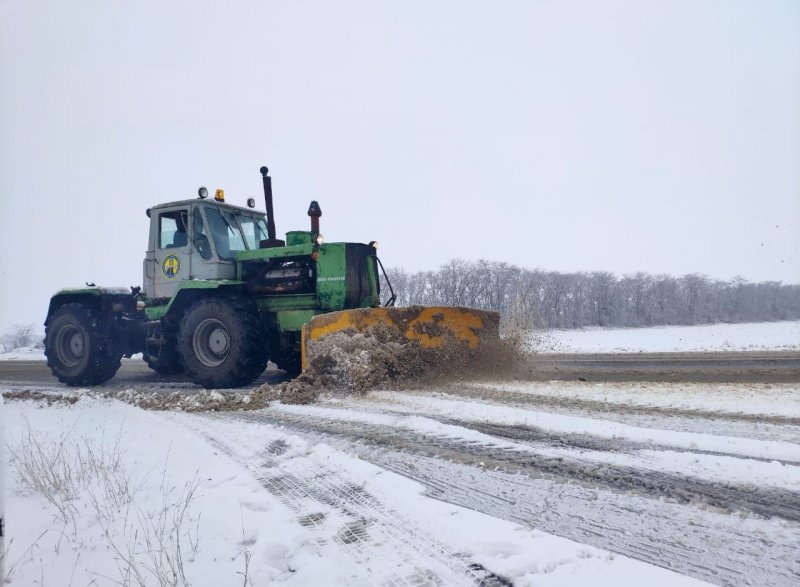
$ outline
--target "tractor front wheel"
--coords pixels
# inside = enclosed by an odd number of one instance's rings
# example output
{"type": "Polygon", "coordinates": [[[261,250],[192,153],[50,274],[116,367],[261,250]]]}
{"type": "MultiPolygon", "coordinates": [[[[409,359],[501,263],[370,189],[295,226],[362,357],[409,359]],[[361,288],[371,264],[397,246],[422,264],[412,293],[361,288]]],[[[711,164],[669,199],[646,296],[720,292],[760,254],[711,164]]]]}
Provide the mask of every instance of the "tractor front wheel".
{"type": "Polygon", "coordinates": [[[300,352],[293,349],[290,349],[281,351],[276,361],[276,366],[286,372],[289,377],[294,378],[298,376],[301,372],[301,356],[300,352]]]}
{"type": "Polygon", "coordinates": [[[193,381],[208,388],[238,387],[250,383],[260,375],[266,367],[269,356],[257,311],[249,302],[235,298],[206,298],[200,300],[190,307],[181,321],[178,334],[178,350],[181,362],[186,372],[193,381]]]}
{"type": "Polygon", "coordinates": [[[114,344],[107,325],[103,323],[101,316],[91,307],[78,303],[64,304],[55,311],[46,324],[45,351],[48,366],[60,382],[73,386],[97,385],[111,379],[119,369],[122,353],[114,344]]]}

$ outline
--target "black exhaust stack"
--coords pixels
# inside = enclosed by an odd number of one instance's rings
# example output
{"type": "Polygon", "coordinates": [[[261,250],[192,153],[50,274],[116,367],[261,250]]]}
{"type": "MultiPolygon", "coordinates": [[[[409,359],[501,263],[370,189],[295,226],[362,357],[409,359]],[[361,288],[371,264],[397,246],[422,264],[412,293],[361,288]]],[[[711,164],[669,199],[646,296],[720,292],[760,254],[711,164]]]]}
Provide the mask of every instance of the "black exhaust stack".
{"type": "Polygon", "coordinates": [[[311,232],[314,234],[319,234],[320,230],[319,225],[319,218],[321,217],[322,213],[321,209],[317,201],[313,200],[311,203],[308,210],[308,215],[311,219],[311,232]]]}
{"type": "Polygon", "coordinates": [[[274,220],[273,201],[272,192],[271,179],[268,175],[269,169],[264,165],[259,169],[262,175],[265,198],[267,222],[268,239],[260,241],[259,248],[269,248],[285,246],[285,241],[276,238],[276,232],[274,220]]]}

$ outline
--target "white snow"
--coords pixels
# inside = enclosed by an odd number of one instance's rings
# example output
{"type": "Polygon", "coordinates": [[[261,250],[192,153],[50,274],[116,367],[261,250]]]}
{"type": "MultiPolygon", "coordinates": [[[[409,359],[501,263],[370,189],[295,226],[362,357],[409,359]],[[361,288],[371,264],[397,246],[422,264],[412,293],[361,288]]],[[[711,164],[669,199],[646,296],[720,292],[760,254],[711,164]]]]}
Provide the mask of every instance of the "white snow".
{"type": "MultiPolygon", "coordinates": [[[[6,437],[4,429],[4,420],[3,416],[4,398],[0,393],[0,438],[4,440],[0,445],[0,525],[5,526],[5,479],[7,468],[5,450],[5,443],[6,437]]],[[[5,557],[6,540],[4,536],[0,536],[0,578],[5,577],[5,557]]]]}
{"type": "Polygon", "coordinates": [[[44,361],[45,359],[43,346],[40,343],[25,347],[21,347],[16,349],[0,352],[0,360],[39,360],[44,361]]]}
{"type": "MultiPolygon", "coordinates": [[[[691,585],[699,582],[663,569],[459,507],[424,497],[419,484],[324,445],[315,444],[268,426],[219,421],[191,414],[147,412],[116,401],[82,397],[73,405],[13,401],[5,403],[6,441],[17,450],[31,452],[35,445],[23,440],[29,425],[38,440],[46,437],[65,447],[65,455],[89,446],[109,460],[119,454],[119,466],[101,469],[102,474],[76,484],[75,494],[68,500],[66,521],[59,520],[55,509],[38,492],[25,490],[13,463],[7,474],[7,528],[10,545],[6,566],[10,585],[57,584],[111,584],[123,581],[124,558],[130,554],[139,573],[148,574],[145,534],[157,538],[160,521],[172,528],[176,507],[186,487],[197,487],[179,530],[187,582],[200,586],[242,584],[245,568],[252,584],[330,585],[385,584],[398,574],[434,570],[441,576],[461,577],[456,569],[461,560],[476,562],[511,579],[515,585],[691,585]],[[336,483],[368,492],[373,498],[370,533],[384,531],[385,540],[349,545],[326,534],[345,513],[332,510],[320,524],[301,525],[291,503],[265,490],[268,475],[326,487],[336,483]],[[118,478],[127,471],[131,502],[111,505],[102,478],[118,478]],[[268,448],[280,440],[286,448],[270,454],[268,448]],[[406,561],[407,569],[395,566],[406,561]]],[[[314,495],[306,495],[301,489],[298,504],[312,504],[314,495]]]]}
{"type": "Polygon", "coordinates": [[[545,382],[518,382],[472,383],[475,388],[494,389],[545,398],[566,398],[622,406],[643,406],[722,414],[737,414],[791,418],[800,418],[800,384],[685,383],[675,384],[644,382],[620,382],[608,383],[557,381],[545,382]]]}
{"type": "Polygon", "coordinates": [[[792,443],[772,442],[704,434],[640,428],[612,422],[471,402],[415,396],[393,392],[374,393],[375,400],[364,402],[354,399],[347,402],[355,404],[346,409],[311,406],[277,406],[272,408],[290,413],[311,415],[320,418],[369,423],[374,425],[412,430],[419,434],[450,438],[555,458],[575,457],[600,463],[615,464],[657,471],[671,471],[706,480],[771,486],[800,491],[800,466],[780,462],[800,463],[800,446],[792,443]],[[524,426],[561,434],[589,434],[598,438],[621,439],[662,446],[681,448],[687,452],[668,450],[636,450],[629,454],[617,454],[607,451],[529,445],[508,441],[459,426],[445,424],[427,417],[408,415],[408,411],[430,415],[445,416],[468,422],[488,422],[510,426],[524,426]],[[365,405],[384,409],[387,413],[371,413],[354,410],[365,405]],[[764,462],[752,458],[770,460],[764,462]],[[710,454],[706,452],[730,454],[710,454]]]}
{"type": "Polygon", "coordinates": [[[598,328],[578,330],[547,330],[535,333],[531,338],[533,349],[543,353],[601,353],[646,352],[755,351],[800,350],[800,321],[704,325],[698,326],[671,326],[640,328],[598,328]]]}
{"type": "MultiPolygon", "coordinates": [[[[41,343],[26,347],[21,347],[16,349],[0,352],[0,361],[6,360],[19,361],[45,361],[44,349],[41,343]]],[[[142,353],[133,354],[130,359],[123,359],[123,361],[128,360],[142,360],[142,353]]]]}
{"type": "MultiPolygon", "coordinates": [[[[144,536],[149,529],[154,544],[159,534],[148,524],[159,521],[158,514],[168,505],[179,501],[187,486],[198,483],[197,491],[180,532],[187,579],[198,585],[231,585],[238,571],[244,571],[243,532],[266,546],[274,542],[268,533],[269,523],[287,517],[280,506],[263,493],[256,480],[194,435],[174,433],[173,426],[158,415],[115,401],[102,401],[83,398],[74,405],[45,407],[28,402],[5,402],[6,440],[12,446],[31,451],[31,446],[21,446],[28,423],[39,436],[63,444],[67,453],[81,446],[91,446],[97,451],[113,449],[118,439],[122,451],[121,470],[129,474],[132,502],[116,508],[107,501],[102,482],[79,488],[69,503],[70,516],[60,520],[54,508],[38,493],[24,490],[12,462],[7,474],[7,581],[13,585],[113,583],[122,580],[121,557],[135,551],[138,569],[148,580],[148,584],[159,583],[146,570],[149,563],[144,536]],[[199,540],[196,553],[192,553],[192,540],[199,540]],[[113,551],[112,540],[122,554],[113,551]],[[106,527],[111,541],[103,534],[106,527]]],[[[271,579],[269,561],[260,556],[256,562],[263,580],[271,579]]],[[[172,507],[165,522],[169,528],[176,508],[172,507]]]]}
{"type": "MultiPolygon", "coordinates": [[[[399,405],[418,413],[429,415],[442,415],[465,421],[502,423],[511,426],[522,426],[564,434],[584,434],[607,439],[626,439],[632,441],[690,450],[694,449],[722,454],[740,455],[755,458],[785,460],[800,463],[800,446],[792,443],[767,441],[716,435],[637,427],[612,421],[566,415],[456,399],[443,394],[439,397],[423,397],[394,392],[379,392],[374,397],[386,400],[385,408],[390,410],[399,405]]],[[[300,409],[322,410],[327,408],[280,406],[284,411],[300,409]]],[[[347,410],[340,410],[342,417],[347,417],[347,410]]]]}

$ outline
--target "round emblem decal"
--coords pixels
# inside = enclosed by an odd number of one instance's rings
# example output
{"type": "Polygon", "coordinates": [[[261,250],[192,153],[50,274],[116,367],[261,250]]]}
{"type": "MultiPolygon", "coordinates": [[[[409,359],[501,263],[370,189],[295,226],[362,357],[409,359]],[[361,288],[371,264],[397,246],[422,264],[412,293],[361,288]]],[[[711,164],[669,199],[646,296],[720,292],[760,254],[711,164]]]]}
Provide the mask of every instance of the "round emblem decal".
{"type": "Polygon", "coordinates": [[[175,278],[178,274],[180,270],[181,264],[180,259],[174,255],[170,255],[165,257],[162,264],[162,268],[164,275],[168,278],[175,278]]]}

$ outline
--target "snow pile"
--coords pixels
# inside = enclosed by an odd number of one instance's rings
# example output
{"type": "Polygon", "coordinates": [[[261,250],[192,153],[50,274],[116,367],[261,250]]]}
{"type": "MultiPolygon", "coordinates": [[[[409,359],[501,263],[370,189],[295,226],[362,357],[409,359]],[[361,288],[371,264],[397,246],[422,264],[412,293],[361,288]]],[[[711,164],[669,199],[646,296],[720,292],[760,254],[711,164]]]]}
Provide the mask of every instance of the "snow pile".
{"type": "Polygon", "coordinates": [[[399,330],[382,326],[378,326],[363,331],[343,330],[309,343],[309,367],[295,380],[274,386],[265,385],[256,390],[256,396],[289,404],[304,404],[314,402],[321,391],[351,394],[363,394],[370,390],[399,383],[407,385],[497,376],[511,369],[522,356],[517,338],[483,340],[477,349],[472,349],[456,340],[448,339],[439,347],[424,347],[417,341],[407,339],[399,330]]]}
{"type": "Polygon", "coordinates": [[[690,326],[670,326],[642,328],[567,330],[555,330],[536,332],[531,335],[531,344],[538,352],[589,353],[646,352],[700,352],[800,350],[800,321],[690,326]]]}
{"type": "Polygon", "coordinates": [[[189,412],[214,411],[250,410],[263,408],[275,399],[255,390],[188,390],[168,391],[151,389],[144,391],[131,388],[120,390],[97,388],[88,389],[84,388],[72,389],[55,388],[41,391],[28,389],[18,390],[7,390],[2,393],[8,400],[34,400],[50,406],[57,404],[74,404],[82,399],[115,399],[143,409],[151,410],[189,412]]]}

